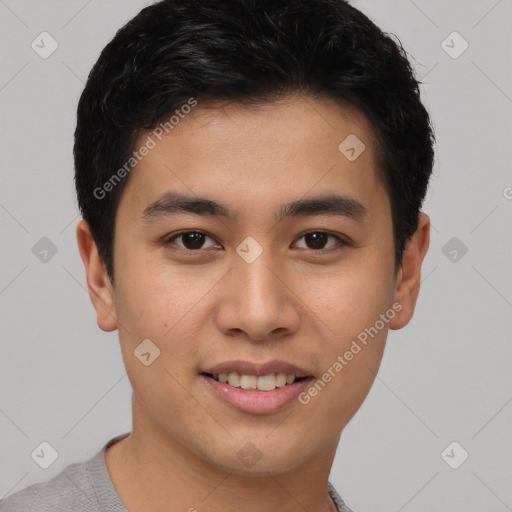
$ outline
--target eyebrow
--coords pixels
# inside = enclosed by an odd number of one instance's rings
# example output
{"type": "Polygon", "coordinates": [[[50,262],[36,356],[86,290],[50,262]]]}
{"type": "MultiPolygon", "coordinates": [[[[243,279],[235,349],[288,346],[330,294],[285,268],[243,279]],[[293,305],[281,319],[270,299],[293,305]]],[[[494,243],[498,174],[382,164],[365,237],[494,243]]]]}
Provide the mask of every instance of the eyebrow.
{"type": "MultiPolygon", "coordinates": [[[[280,206],[276,213],[276,221],[279,222],[287,218],[306,216],[326,215],[347,217],[358,222],[363,222],[367,219],[368,209],[358,200],[342,195],[330,194],[296,200],[280,206]]],[[[151,223],[166,217],[187,213],[203,216],[223,217],[231,220],[235,218],[235,214],[226,205],[207,198],[184,195],[180,193],[168,191],[164,193],[144,209],[141,218],[146,222],[151,223]]]]}

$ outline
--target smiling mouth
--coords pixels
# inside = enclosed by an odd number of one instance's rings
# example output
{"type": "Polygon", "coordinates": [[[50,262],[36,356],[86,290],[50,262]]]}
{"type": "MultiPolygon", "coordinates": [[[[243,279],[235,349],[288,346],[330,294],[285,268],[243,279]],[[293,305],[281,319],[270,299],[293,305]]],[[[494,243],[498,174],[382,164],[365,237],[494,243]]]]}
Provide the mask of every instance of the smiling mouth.
{"type": "Polygon", "coordinates": [[[224,383],[232,387],[248,391],[261,391],[266,392],[285,387],[308,378],[309,377],[298,377],[294,374],[278,373],[273,373],[259,376],[243,374],[236,372],[213,374],[204,372],[201,374],[218,382],[224,383]]]}

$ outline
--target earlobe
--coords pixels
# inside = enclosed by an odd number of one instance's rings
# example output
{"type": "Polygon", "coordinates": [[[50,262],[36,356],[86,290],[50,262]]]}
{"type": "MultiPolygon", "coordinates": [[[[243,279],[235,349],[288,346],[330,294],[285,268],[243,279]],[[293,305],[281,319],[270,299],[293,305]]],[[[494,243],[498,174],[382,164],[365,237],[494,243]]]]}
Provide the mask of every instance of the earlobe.
{"type": "Polygon", "coordinates": [[[101,330],[108,331],[114,331],[117,327],[117,320],[115,308],[114,290],[109,278],[104,264],[99,255],[96,244],[90,231],[88,223],[82,219],[78,224],[76,230],[77,241],[79,252],[85,268],[88,291],[97,316],[97,323],[101,330]]]}
{"type": "Polygon", "coordinates": [[[425,213],[420,213],[417,229],[408,242],[404,251],[401,267],[398,272],[395,288],[394,299],[394,303],[400,304],[401,308],[399,312],[390,322],[390,329],[396,330],[402,328],[409,323],[413,315],[419,292],[421,277],[421,266],[429,246],[430,236],[430,219],[425,213]]]}

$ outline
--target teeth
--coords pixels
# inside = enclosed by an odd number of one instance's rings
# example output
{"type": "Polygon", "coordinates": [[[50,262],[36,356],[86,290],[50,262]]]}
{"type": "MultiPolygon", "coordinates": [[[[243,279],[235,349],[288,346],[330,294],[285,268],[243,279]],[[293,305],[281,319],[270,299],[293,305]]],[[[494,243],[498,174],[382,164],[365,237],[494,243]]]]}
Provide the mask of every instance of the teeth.
{"type": "Polygon", "coordinates": [[[276,387],[276,379],[275,375],[269,374],[271,375],[267,375],[258,377],[257,382],[257,389],[263,391],[271,391],[275,389],[276,387]]]}
{"type": "Polygon", "coordinates": [[[232,372],[228,374],[228,382],[230,386],[236,387],[240,387],[240,376],[239,374],[235,372],[232,372]]]}
{"type": "Polygon", "coordinates": [[[284,373],[278,373],[276,377],[276,387],[284,387],[286,384],[286,374],[284,373]]]}
{"type": "Polygon", "coordinates": [[[232,372],[228,374],[224,373],[212,376],[221,383],[228,383],[230,386],[249,390],[272,391],[277,388],[283,387],[288,384],[292,384],[296,380],[296,376],[293,374],[277,373],[279,374],[270,374],[258,377],[252,375],[240,374],[236,372],[232,372]]]}
{"type": "Polygon", "coordinates": [[[243,389],[249,390],[253,390],[257,388],[257,383],[258,379],[256,376],[242,375],[240,377],[240,387],[243,389]]]}

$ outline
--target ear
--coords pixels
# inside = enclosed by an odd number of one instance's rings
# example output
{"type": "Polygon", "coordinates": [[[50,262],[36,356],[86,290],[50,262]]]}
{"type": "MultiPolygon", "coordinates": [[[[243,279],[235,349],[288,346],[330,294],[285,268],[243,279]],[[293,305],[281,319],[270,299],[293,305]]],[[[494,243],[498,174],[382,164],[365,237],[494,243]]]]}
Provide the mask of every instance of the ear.
{"type": "Polygon", "coordinates": [[[114,290],[107,273],[106,268],[99,255],[96,244],[90,231],[88,223],[82,219],[78,224],[76,230],[77,242],[81,258],[85,267],[88,290],[92,303],[96,311],[98,326],[104,331],[114,331],[117,327],[117,320],[115,308],[114,290]]]}
{"type": "Polygon", "coordinates": [[[418,226],[415,232],[409,240],[404,251],[401,267],[398,272],[395,287],[394,302],[399,304],[403,307],[390,322],[390,329],[396,330],[402,328],[409,323],[413,315],[419,291],[421,278],[421,266],[429,246],[430,236],[430,219],[425,213],[419,213],[419,219],[418,226]]]}

